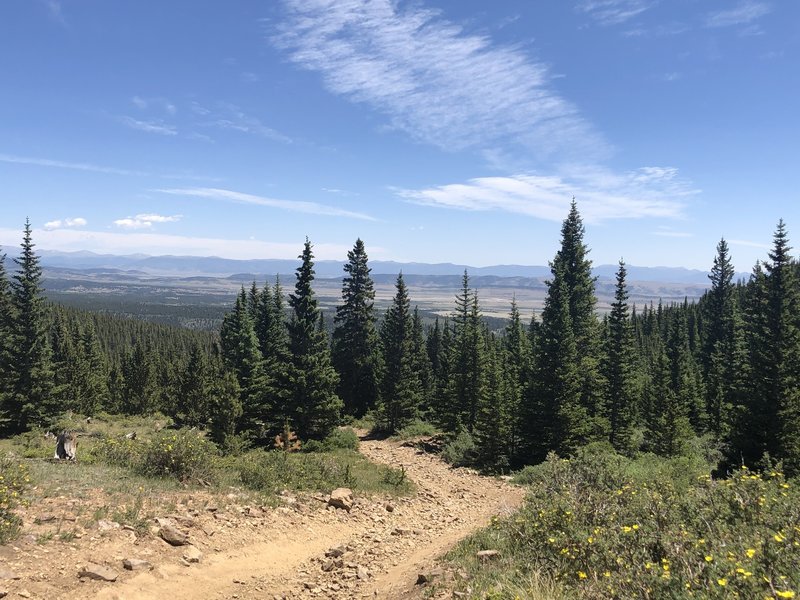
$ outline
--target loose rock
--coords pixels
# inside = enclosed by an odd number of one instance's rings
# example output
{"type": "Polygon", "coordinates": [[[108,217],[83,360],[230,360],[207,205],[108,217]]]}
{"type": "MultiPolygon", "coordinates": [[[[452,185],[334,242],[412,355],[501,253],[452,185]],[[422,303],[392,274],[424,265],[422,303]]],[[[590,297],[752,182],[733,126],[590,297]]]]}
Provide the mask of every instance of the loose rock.
{"type": "Polygon", "coordinates": [[[171,545],[176,546],[183,546],[189,543],[189,538],[188,534],[178,529],[174,526],[166,522],[159,530],[159,534],[162,539],[171,545]]]}
{"type": "Polygon", "coordinates": [[[143,570],[150,570],[153,568],[152,564],[148,561],[140,559],[132,558],[127,558],[123,560],[123,565],[126,570],[134,571],[143,570]]]}
{"type": "Polygon", "coordinates": [[[188,545],[184,552],[183,557],[187,562],[192,563],[199,563],[203,557],[203,553],[196,547],[192,545],[188,545]]]}
{"type": "Polygon", "coordinates": [[[484,550],[476,552],[476,557],[480,560],[485,562],[493,559],[499,556],[500,552],[497,550],[484,550]]]}
{"type": "Polygon", "coordinates": [[[338,488],[333,490],[328,501],[328,505],[345,510],[349,512],[352,508],[353,505],[352,490],[348,488],[338,488]]]}
{"type": "Polygon", "coordinates": [[[83,578],[84,577],[92,579],[110,582],[116,581],[118,577],[118,572],[109,567],[94,563],[87,563],[87,565],[82,568],[79,573],[79,577],[83,578]]]}

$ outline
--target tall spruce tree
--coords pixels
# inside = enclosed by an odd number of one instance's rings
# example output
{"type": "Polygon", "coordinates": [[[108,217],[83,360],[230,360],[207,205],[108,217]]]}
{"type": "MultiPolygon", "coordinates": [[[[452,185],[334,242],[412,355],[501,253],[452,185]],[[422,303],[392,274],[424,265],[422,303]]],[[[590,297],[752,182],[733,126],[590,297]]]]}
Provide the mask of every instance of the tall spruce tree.
{"type": "Polygon", "coordinates": [[[447,430],[454,431],[461,427],[471,432],[474,427],[481,399],[484,365],[482,361],[481,317],[477,292],[470,289],[468,272],[465,270],[462,280],[462,287],[455,299],[456,306],[453,315],[453,346],[449,371],[449,386],[447,392],[448,401],[452,406],[447,425],[447,430]]]}
{"type": "Polygon", "coordinates": [[[571,454],[581,445],[591,439],[592,428],[589,416],[589,411],[582,398],[582,379],[579,370],[579,358],[570,311],[570,289],[564,276],[564,265],[561,261],[552,263],[553,278],[547,283],[548,290],[538,335],[535,379],[531,387],[532,405],[525,408],[529,421],[526,433],[529,456],[534,463],[544,459],[550,450],[563,455],[571,454]]]}
{"type": "Polygon", "coordinates": [[[628,292],[626,282],[626,271],[624,262],[620,260],[616,278],[615,296],[608,319],[605,357],[603,368],[606,384],[606,400],[610,425],[609,441],[619,452],[630,455],[636,450],[634,442],[634,429],[636,418],[636,406],[638,398],[637,370],[633,331],[628,312],[628,292]]]}
{"type": "Polygon", "coordinates": [[[506,401],[509,419],[506,442],[509,463],[513,466],[520,466],[522,459],[522,441],[524,437],[525,422],[523,401],[526,384],[529,380],[533,369],[530,340],[523,327],[516,298],[512,298],[510,320],[506,328],[502,346],[505,363],[504,367],[506,401]]]}
{"type": "Polygon", "coordinates": [[[289,409],[292,415],[290,425],[295,427],[298,436],[302,439],[320,439],[328,435],[339,422],[343,402],[335,393],[339,378],[332,364],[325,330],[320,328],[321,316],[312,286],[314,275],[312,245],[306,238],[303,251],[299,257],[302,261],[296,272],[295,293],[290,295],[289,303],[293,312],[288,326],[291,367],[289,371],[289,409]]]}
{"type": "Polygon", "coordinates": [[[382,423],[389,432],[394,432],[406,425],[418,416],[423,393],[419,375],[415,369],[415,350],[413,334],[413,319],[410,309],[410,301],[401,272],[396,279],[396,292],[391,305],[386,313],[380,334],[385,369],[383,374],[380,405],[380,418],[382,423]]]}
{"type": "Polygon", "coordinates": [[[222,355],[226,368],[236,375],[239,393],[239,403],[241,407],[242,415],[237,427],[237,433],[241,433],[262,445],[268,441],[270,433],[280,426],[270,419],[274,409],[269,402],[268,391],[270,380],[266,372],[248,307],[248,298],[243,288],[235,301],[234,310],[224,316],[221,331],[221,341],[222,355]]]}
{"type": "Polygon", "coordinates": [[[374,285],[370,275],[371,270],[368,265],[368,258],[363,241],[359,238],[347,255],[348,261],[344,266],[345,276],[342,283],[342,304],[337,307],[334,322],[332,358],[340,379],[337,391],[344,404],[344,410],[348,414],[360,417],[377,405],[379,397],[380,373],[380,360],[379,343],[374,314],[374,285]]]}
{"type": "Polygon", "coordinates": [[[422,318],[419,312],[418,306],[415,306],[412,318],[412,342],[413,346],[412,355],[412,367],[416,373],[420,383],[421,392],[420,411],[420,415],[427,416],[430,412],[433,401],[433,396],[435,392],[435,384],[432,366],[427,350],[427,345],[422,318]]]}
{"type": "Polygon", "coordinates": [[[737,381],[741,381],[738,371],[744,366],[738,356],[742,351],[741,339],[733,281],[735,271],[729,255],[727,242],[722,238],[718,244],[713,266],[709,276],[711,287],[705,298],[703,319],[704,327],[701,360],[705,377],[705,401],[709,429],[719,441],[727,438],[731,412],[737,396],[737,381]]]}
{"type": "Polygon", "coordinates": [[[800,284],[797,278],[796,264],[791,257],[788,236],[785,225],[781,218],[774,235],[773,247],[769,255],[770,261],[766,264],[767,276],[767,336],[770,364],[761,366],[767,368],[765,386],[769,414],[777,416],[768,438],[766,450],[770,455],[783,461],[785,471],[790,475],[800,474],[800,284]]]}
{"type": "Polygon", "coordinates": [[[11,432],[21,432],[44,423],[58,412],[53,393],[53,377],[50,346],[47,337],[47,320],[45,312],[42,283],[42,271],[38,257],[35,253],[30,221],[26,219],[20,256],[15,259],[17,271],[11,284],[13,312],[12,338],[13,348],[13,360],[11,364],[12,393],[6,403],[6,418],[11,432]]]}
{"type": "Polygon", "coordinates": [[[6,255],[0,252],[0,433],[8,429],[13,422],[11,415],[11,407],[9,403],[13,402],[13,373],[12,369],[13,333],[14,320],[12,299],[5,265],[6,255]]]}

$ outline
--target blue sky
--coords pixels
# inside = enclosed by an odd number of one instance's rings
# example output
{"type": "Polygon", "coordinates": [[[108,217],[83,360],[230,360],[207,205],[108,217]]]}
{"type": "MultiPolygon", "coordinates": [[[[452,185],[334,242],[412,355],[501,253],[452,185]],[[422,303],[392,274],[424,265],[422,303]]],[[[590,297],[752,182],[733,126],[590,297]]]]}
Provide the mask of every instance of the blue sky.
{"type": "Polygon", "coordinates": [[[216,255],[237,258],[288,258],[296,256],[308,235],[320,259],[341,259],[360,235],[372,259],[474,264],[545,264],[557,249],[559,225],[574,194],[587,225],[587,239],[596,265],[624,258],[629,264],[710,268],[718,238],[727,237],[738,270],[749,270],[766,252],[779,217],[800,241],[800,150],[800,4],[791,0],[449,0],[328,0],[116,2],[101,0],[2,0],[0,18],[0,244],[13,255],[25,217],[30,216],[39,248],[124,253],[216,255]]]}

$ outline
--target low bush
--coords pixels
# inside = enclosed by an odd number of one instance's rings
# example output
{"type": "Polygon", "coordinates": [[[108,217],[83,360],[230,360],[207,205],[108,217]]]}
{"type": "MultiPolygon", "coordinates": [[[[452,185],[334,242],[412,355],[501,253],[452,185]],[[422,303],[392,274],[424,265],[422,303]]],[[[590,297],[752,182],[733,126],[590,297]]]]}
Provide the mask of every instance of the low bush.
{"type": "Polygon", "coordinates": [[[20,501],[23,493],[29,482],[28,470],[24,465],[7,457],[0,457],[0,544],[4,544],[18,535],[21,520],[13,511],[20,501]]]}
{"type": "Polygon", "coordinates": [[[436,435],[439,431],[434,425],[426,421],[420,419],[416,419],[398,431],[396,433],[393,437],[404,440],[420,437],[436,435]]]}
{"type": "Polygon", "coordinates": [[[444,461],[457,467],[462,466],[467,466],[475,464],[477,457],[477,448],[474,439],[470,433],[462,429],[454,438],[442,448],[441,456],[444,461]]]}
{"type": "Polygon", "coordinates": [[[530,487],[525,507],[509,518],[495,519],[491,527],[468,539],[451,555],[475,573],[474,589],[498,598],[515,597],[502,582],[524,580],[533,574],[560,587],[569,597],[592,598],[793,598],[800,590],[800,493],[778,470],[759,475],[742,468],[723,480],[713,480],[702,460],[686,457],[667,460],[648,455],[632,460],[611,453],[589,449],[566,461],[552,455],[542,464],[525,470],[518,478],[530,487]],[[499,548],[505,560],[488,573],[474,558],[476,549],[499,548]]]}
{"type": "Polygon", "coordinates": [[[366,492],[408,493],[414,487],[402,471],[368,461],[365,457],[351,450],[339,450],[322,453],[288,453],[278,450],[269,451],[257,450],[238,458],[235,465],[242,483],[248,488],[270,494],[276,493],[283,489],[329,492],[338,487],[345,487],[366,492]]]}
{"type": "Polygon", "coordinates": [[[161,432],[143,446],[140,459],[133,469],[143,475],[150,476],[172,477],[182,481],[197,480],[208,481],[213,478],[214,461],[218,453],[215,445],[193,431],[179,430],[161,432]]]}
{"type": "Polygon", "coordinates": [[[92,444],[85,455],[87,461],[128,468],[135,473],[149,477],[164,477],[173,478],[183,482],[194,480],[211,481],[214,477],[215,459],[218,453],[215,445],[194,431],[185,430],[161,431],[148,440],[130,439],[123,437],[109,437],[101,439],[92,444]]]}
{"type": "Polygon", "coordinates": [[[334,429],[334,431],[321,441],[311,440],[302,445],[302,449],[306,452],[329,452],[340,449],[353,450],[357,450],[359,445],[359,438],[353,429],[349,428],[334,429]]]}

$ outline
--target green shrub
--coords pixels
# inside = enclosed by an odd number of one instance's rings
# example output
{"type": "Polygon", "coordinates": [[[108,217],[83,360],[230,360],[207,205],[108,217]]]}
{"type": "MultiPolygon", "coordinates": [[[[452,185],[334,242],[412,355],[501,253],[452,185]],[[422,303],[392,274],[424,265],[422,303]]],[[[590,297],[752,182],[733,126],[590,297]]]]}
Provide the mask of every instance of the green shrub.
{"type": "Polygon", "coordinates": [[[524,508],[510,518],[496,519],[491,527],[464,542],[458,555],[477,575],[476,590],[489,589],[500,575],[483,574],[473,552],[488,547],[500,549],[506,562],[493,567],[519,580],[535,573],[555,582],[572,596],[589,599],[614,598],[791,598],[800,591],[800,493],[776,470],[759,475],[742,468],[723,480],[713,480],[701,458],[689,456],[667,460],[648,455],[632,460],[611,453],[588,448],[567,461],[551,455],[543,464],[526,469],[516,477],[530,487],[524,508]]]}
{"type": "Polygon", "coordinates": [[[349,428],[344,428],[340,429],[336,429],[321,441],[314,440],[310,440],[303,445],[302,449],[306,452],[329,452],[340,449],[351,450],[357,450],[359,445],[359,438],[353,429],[349,428]]]}
{"type": "Polygon", "coordinates": [[[142,443],[136,440],[128,439],[124,437],[119,438],[115,437],[104,437],[92,444],[82,456],[82,460],[89,462],[95,462],[103,464],[128,468],[136,470],[141,461],[142,443]]]}
{"type": "Polygon", "coordinates": [[[431,436],[435,435],[439,432],[433,424],[420,419],[416,419],[395,433],[394,437],[398,439],[408,439],[425,436],[431,436]]]}
{"type": "Polygon", "coordinates": [[[474,464],[477,457],[477,450],[472,434],[462,429],[452,440],[442,448],[441,456],[444,461],[457,467],[462,466],[466,466],[474,464]]]}
{"type": "Polygon", "coordinates": [[[351,450],[339,450],[327,452],[299,453],[288,453],[278,450],[268,451],[258,450],[239,457],[235,464],[242,484],[251,489],[272,494],[284,489],[328,492],[338,487],[345,487],[366,492],[408,493],[414,486],[401,471],[373,463],[358,453],[351,450]]]}
{"type": "Polygon", "coordinates": [[[213,478],[213,472],[214,460],[218,453],[215,445],[194,431],[179,430],[161,432],[148,442],[144,443],[140,458],[134,469],[142,475],[151,476],[172,477],[181,481],[198,480],[208,481],[213,478]]]}
{"type": "Polygon", "coordinates": [[[24,465],[7,457],[0,457],[0,544],[4,544],[14,538],[18,534],[21,522],[20,518],[12,511],[19,504],[22,495],[29,482],[28,470],[24,465]]]}

